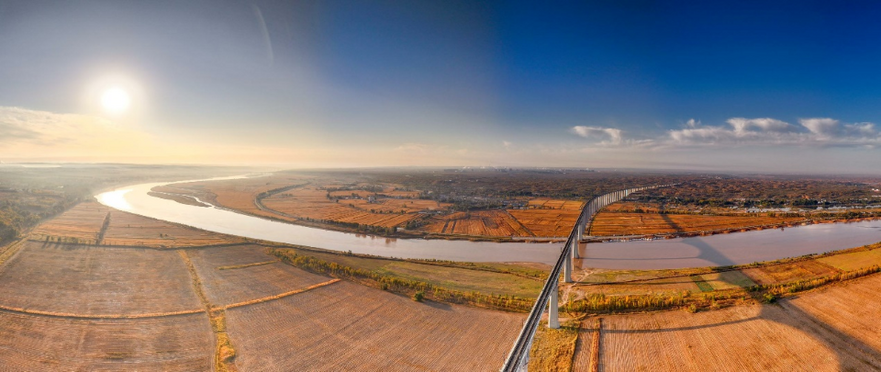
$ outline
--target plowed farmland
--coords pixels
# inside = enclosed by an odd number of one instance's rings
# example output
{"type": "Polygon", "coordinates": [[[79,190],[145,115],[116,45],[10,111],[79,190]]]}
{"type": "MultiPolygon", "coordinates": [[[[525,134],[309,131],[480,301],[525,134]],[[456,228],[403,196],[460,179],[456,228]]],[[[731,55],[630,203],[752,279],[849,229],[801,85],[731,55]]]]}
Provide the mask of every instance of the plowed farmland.
{"type": "MultiPolygon", "coordinates": [[[[412,212],[421,210],[412,205],[408,205],[397,199],[386,200],[370,203],[364,199],[344,199],[334,200],[328,199],[326,191],[309,186],[290,190],[262,200],[263,206],[291,217],[376,226],[389,228],[404,225],[418,216],[412,212]]],[[[427,207],[438,207],[436,202],[428,202],[427,207]]],[[[421,201],[418,205],[422,206],[426,205],[425,201],[421,201]]]]}
{"type": "Polygon", "coordinates": [[[94,243],[98,237],[106,217],[108,213],[111,209],[95,202],[83,202],[49,221],[38,226],[31,234],[41,239],[47,236],[54,238],[58,237],[75,239],[82,243],[94,243]]]}
{"type": "MultiPolygon", "coordinates": [[[[681,311],[668,311],[650,314],[603,316],[600,337],[598,360],[592,360],[592,337],[580,338],[573,366],[581,368],[598,361],[599,371],[703,371],[707,370],[740,371],[815,371],[876,370],[881,367],[881,342],[877,337],[881,328],[874,320],[881,316],[881,307],[867,304],[877,304],[877,294],[881,287],[881,275],[876,275],[808,293],[793,299],[781,300],[779,305],[763,305],[741,306],[692,314],[681,311]]],[[[591,328],[595,323],[589,319],[583,323],[585,328],[591,328]]],[[[596,334],[587,330],[581,335],[596,334]]]]}
{"type": "Polygon", "coordinates": [[[430,224],[422,229],[432,233],[443,234],[477,235],[488,236],[533,236],[533,234],[507,212],[502,210],[489,210],[491,211],[460,212],[445,216],[430,224]]]}
{"type": "Polygon", "coordinates": [[[449,370],[490,371],[499,369],[511,344],[522,325],[524,315],[473,309],[456,306],[422,303],[381,291],[346,282],[336,284],[278,300],[227,311],[227,328],[240,353],[235,364],[242,370],[280,371],[301,370],[319,371],[360,370],[449,370]]]}
{"type": "Polygon", "coordinates": [[[571,230],[580,213],[580,209],[528,209],[526,210],[509,210],[508,212],[530,231],[536,236],[545,237],[560,237],[567,236],[571,230]]]}
{"type": "Polygon", "coordinates": [[[330,280],[328,278],[312,274],[280,262],[257,265],[252,264],[275,261],[275,257],[264,254],[265,248],[258,246],[234,246],[230,247],[196,250],[190,251],[189,255],[204,286],[206,294],[212,304],[220,306],[263,298],[315,285],[330,280]]]}
{"type": "Polygon", "coordinates": [[[239,242],[243,239],[203,231],[123,212],[113,211],[110,216],[110,222],[102,241],[102,245],[142,246],[160,248],[171,248],[212,245],[239,242]]]}
{"type": "Polygon", "coordinates": [[[191,287],[183,284],[189,283],[190,278],[186,268],[176,253],[136,248],[114,248],[87,246],[49,244],[31,241],[26,243],[15,256],[0,268],[0,305],[9,308],[16,308],[75,315],[145,314],[171,312],[199,309],[200,303],[191,287]]]}
{"type": "Polygon", "coordinates": [[[92,371],[96,370],[163,371],[210,371],[213,366],[214,343],[207,315],[203,313],[190,315],[144,319],[106,320],[91,320],[38,316],[0,311],[0,371],[92,371]]]}

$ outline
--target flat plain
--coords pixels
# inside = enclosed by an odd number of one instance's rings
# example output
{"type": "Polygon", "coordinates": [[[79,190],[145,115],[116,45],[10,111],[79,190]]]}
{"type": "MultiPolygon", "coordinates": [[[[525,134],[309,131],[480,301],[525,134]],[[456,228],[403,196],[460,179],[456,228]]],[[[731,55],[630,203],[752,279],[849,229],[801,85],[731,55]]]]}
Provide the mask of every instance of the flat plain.
{"type": "Polygon", "coordinates": [[[526,315],[499,312],[433,303],[421,303],[382,291],[347,282],[338,283],[274,301],[227,310],[227,328],[241,354],[235,361],[240,370],[280,371],[299,370],[329,371],[350,370],[450,370],[489,371],[498,370],[521,326],[526,315]]]}
{"type": "Polygon", "coordinates": [[[0,267],[0,305],[7,307],[76,315],[129,315],[187,311],[201,308],[197,296],[189,285],[190,277],[185,266],[176,253],[140,248],[121,248],[86,246],[29,241],[25,243],[16,255],[0,267]]]}

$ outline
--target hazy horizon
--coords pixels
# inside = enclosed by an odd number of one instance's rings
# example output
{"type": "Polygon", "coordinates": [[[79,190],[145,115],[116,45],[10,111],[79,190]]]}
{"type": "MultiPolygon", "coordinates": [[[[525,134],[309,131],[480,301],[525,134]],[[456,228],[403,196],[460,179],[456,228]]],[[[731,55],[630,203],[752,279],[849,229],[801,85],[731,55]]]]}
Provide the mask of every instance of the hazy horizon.
{"type": "Polygon", "coordinates": [[[879,170],[881,76],[874,70],[881,61],[881,31],[871,26],[881,7],[862,4],[800,3],[798,7],[763,3],[664,5],[640,2],[594,3],[541,7],[527,2],[360,3],[212,2],[199,0],[181,3],[102,2],[98,1],[43,3],[13,1],[0,3],[0,48],[8,51],[0,59],[0,159],[4,162],[49,162],[250,165],[284,168],[329,168],[419,166],[573,167],[799,174],[870,174],[879,170]]]}

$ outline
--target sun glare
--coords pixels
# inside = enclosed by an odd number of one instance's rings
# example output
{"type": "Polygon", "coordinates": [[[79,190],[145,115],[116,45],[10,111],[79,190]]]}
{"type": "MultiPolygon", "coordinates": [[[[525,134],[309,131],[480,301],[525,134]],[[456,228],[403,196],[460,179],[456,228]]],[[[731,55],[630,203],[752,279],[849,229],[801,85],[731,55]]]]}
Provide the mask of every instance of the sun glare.
{"type": "Polygon", "coordinates": [[[130,106],[130,98],[127,92],[119,88],[111,88],[104,92],[101,97],[101,103],[105,110],[111,113],[122,113],[130,106]]]}

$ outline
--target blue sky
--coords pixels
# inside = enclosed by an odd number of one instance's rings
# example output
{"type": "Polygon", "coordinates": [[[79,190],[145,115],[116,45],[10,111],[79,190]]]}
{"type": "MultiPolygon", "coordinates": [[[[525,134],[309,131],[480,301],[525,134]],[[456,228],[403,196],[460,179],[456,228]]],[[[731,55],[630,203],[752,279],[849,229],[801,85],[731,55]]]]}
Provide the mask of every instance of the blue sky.
{"type": "Polygon", "coordinates": [[[317,1],[280,2],[204,1],[108,1],[52,2],[0,1],[0,144],[0,159],[90,161],[266,163],[291,166],[469,165],[675,168],[775,172],[878,172],[881,112],[881,28],[875,27],[881,8],[869,2],[654,2],[642,1],[537,3],[533,2],[317,1]],[[131,95],[132,106],[122,114],[110,114],[98,104],[102,91],[120,86],[131,95]]]}

